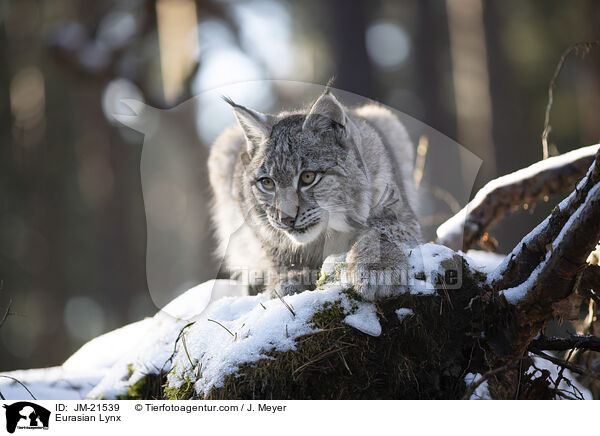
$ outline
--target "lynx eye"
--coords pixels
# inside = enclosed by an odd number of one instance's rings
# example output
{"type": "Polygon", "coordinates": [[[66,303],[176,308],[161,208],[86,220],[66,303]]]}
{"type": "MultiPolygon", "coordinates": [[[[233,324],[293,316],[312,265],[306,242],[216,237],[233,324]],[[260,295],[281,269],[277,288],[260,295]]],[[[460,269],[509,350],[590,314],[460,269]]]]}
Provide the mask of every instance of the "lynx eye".
{"type": "Polygon", "coordinates": [[[305,171],[301,173],[300,178],[302,185],[306,186],[311,184],[315,181],[316,177],[316,173],[312,171],[305,171]]]}
{"type": "Polygon", "coordinates": [[[258,180],[258,184],[260,188],[264,191],[268,192],[272,192],[275,188],[275,183],[271,178],[265,177],[258,180]]]}

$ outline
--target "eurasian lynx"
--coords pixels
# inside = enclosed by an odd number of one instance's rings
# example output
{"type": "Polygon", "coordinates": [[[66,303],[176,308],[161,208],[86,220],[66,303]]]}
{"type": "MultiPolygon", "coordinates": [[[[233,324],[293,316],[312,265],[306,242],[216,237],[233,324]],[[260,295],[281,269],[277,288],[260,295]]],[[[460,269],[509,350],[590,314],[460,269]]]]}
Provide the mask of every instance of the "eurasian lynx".
{"type": "Polygon", "coordinates": [[[219,254],[224,257],[226,267],[232,271],[246,269],[255,285],[265,278],[262,274],[272,274],[265,284],[266,288],[288,294],[312,288],[318,271],[326,256],[345,252],[349,276],[355,289],[366,299],[372,300],[390,295],[404,270],[406,248],[420,243],[420,230],[415,213],[416,195],[412,179],[413,149],[409,136],[397,117],[389,110],[374,103],[352,109],[345,108],[327,88],[309,110],[271,115],[260,113],[226,99],[233,109],[239,125],[228,129],[214,143],[209,160],[209,177],[214,194],[213,217],[219,240],[219,254]],[[388,274],[388,282],[382,283],[372,278],[383,272],[388,274]]]}

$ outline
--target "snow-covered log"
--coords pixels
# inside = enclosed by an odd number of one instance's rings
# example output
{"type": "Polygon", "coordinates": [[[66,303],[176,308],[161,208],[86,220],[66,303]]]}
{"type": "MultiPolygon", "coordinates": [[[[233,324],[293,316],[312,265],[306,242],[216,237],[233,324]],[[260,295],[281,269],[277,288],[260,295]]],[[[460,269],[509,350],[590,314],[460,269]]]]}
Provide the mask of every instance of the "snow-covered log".
{"type": "Polygon", "coordinates": [[[528,167],[493,180],[486,184],[464,208],[437,228],[438,243],[445,245],[456,250],[466,251],[474,247],[487,231],[511,210],[526,205],[531,205],[551,195],[570,192],[592,163],[599,145],[592,145],[538,162],[528,167]]]}
{"type": "MultiPolygon", "coordinates": [[[[585,263],[600,238],[600,151],[588,171],[572,193],[507,256],[474,253],[470,256],[440,245],[427,244],[408,250],[408,281],[397,288],[394,296],[375,302],[364,301],[343,279],[345,264],[325,263],[317,289],[277,299],[244,295],[240,285],[232,281],[213,281],[197,286],[177,298],[155,316],[94,339],[58,368],[4,374],[21,380],[35,394],[52,399],[49,387],[57,386],[65,397],[76,393],[62,389],[71,381],[83,380],[86,387],[78,390],[93,398],[311,399],[428,398],[591,398],[592,394],[572,379],[574,373],[594,377],[594,373],[548,353],[571,345],[563,341],[548,341],[536,336],[552,317],[563,315],[562,304],[578,290],[593,300],[600,288],[598,268],[585,263]],[[459,281],[447,282],[448,276],[459,281]]],[[[571,338],[573,348],[595,350],[599,340],[588,335],[585,339],[571,338]]],[[[0,380],[0,390],[9,400],[20,387],[9,379],[0,380]]],[[[538,183],[554,170],[543,164],[544,169],[529,173],[538,183]]],[[[589,147],[568,162],[566,168],[589,155],[589,147]]],[[[519,176],[521,188],[529,183],[519,176]]],[[[541,194],[520,196],[530,200],[541,194]]]]}
{"type": "MultiPolygon", "coordinates": [[[[329,264],[323,271],[318,289],[278,299],[268,299],[265,295],[247,296],[239,295],[239,285],[231,281],[214,281],[205,283],[183,294],[155,316],[99,337],[84,346],[59,368],[44,372],[22,372],[17,374],[36,396],[49,399],[51,393],[41,388],[72,377],[84,368],[93,368],[96,385],[86,391],[89,398],[228,398],[341,398],[461,398],[466,388],[466,368],[481,373],[488,369],[481,354],[486,347],[474,346],[484,327],[485,307],[474,298],[486,291],[478,286],[485,283],[483,269],[491,270],[493,266],[482,264],[499,261],[497,257],[469,261],[446,247],[428,244],[412,251],[412,283],[401,288],[396,296],[376,303],[364,301],[350,288],[342,283],[345,264],[329,264]],[[443,282],[444,271],[461,268],[462,285],[460,289],[445,289],[443,282]],[[214,293],[235,295],[213,299],[214,293]]],[[[0,383],[0,392],[10,385],[0,383]]],[[[11,395],[20,387],[11,385],[11,395]]]]}
{"type": "Polygon", "coordinates": [[[514,339],[507,354],[514,356],[522,355],[529,343],[541,328],[555,315],[561,315],[552,308],[555,304],[569,297],[575,289],[583,271],[588,265],[586,261],[600,239],[600,150],[587,174],[579,183],[574,191],[554,209],[551,214],[519,243],[515,249],[488,279],[497,293],[505,298],[508,303],[515,306],[514,321],[510,334],[514,339]]]}

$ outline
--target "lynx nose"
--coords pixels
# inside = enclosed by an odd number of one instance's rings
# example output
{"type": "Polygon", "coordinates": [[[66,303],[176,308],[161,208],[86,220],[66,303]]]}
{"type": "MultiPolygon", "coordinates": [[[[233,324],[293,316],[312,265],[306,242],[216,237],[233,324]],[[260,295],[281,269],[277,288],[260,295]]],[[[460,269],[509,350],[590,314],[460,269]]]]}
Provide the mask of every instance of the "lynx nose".
{"type": "Polygon", "coordinates": [[[293,227],[298,213],[298,195],[292,186],[291,186],[281,188],[277,196],[276,203],[277,214],[279,221],[282,225],[289,227],[293,227]]]}
{"type": "Polygon", "coordinates": [[[279,219],[281,223],[288,227],[293,227],[293,226],[295,222],[295,217],[284,214],[281,211],[279,214],[279,219]]]}

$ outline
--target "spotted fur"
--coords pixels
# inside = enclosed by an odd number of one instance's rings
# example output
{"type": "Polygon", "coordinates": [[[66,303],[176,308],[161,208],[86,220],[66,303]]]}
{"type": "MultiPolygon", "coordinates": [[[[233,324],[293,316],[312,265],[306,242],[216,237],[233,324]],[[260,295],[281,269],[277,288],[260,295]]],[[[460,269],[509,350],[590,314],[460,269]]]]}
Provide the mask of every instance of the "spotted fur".
{"type": "Polygon", "coordinates": [[[406,245],[414,247],[420,240],[420,229],[415,215],[416,197],[412,180],[413,148],[406,131],[394,113],[379,105],[371,104],[354,109],[344,108],[328,89],[308,110],[274,115],[263,114],[226,100],[232,106],[239,123],[222,134],[213,145],[209,160],[209,174],[214,196],[212,213],[219,241],[219,253],[230,271],[244,271],[253,285],[263,285],[287,294],[313,287],[317,272],[327,255],[345,253],[354,286],[368,300],[389,295],[394,288],[369,281],[370,271],[391,271],[395,276],[405,261],[402,253],[406,245]],[[302,172],[314,173],[316,181],[309,186],[303,185],[302,172]]]}

